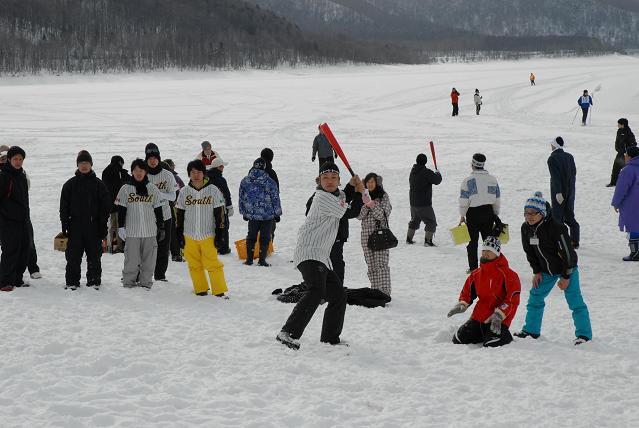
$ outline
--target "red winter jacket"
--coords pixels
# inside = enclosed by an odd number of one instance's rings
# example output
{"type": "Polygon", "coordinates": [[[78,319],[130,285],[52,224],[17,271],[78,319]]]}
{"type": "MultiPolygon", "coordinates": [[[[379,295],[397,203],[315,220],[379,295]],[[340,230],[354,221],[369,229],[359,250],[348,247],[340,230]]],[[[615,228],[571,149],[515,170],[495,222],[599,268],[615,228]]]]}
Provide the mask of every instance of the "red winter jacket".
{"type": "Polygon", "coordinates": [[[458,98],[460,94],[460,93],[456,91],[452,91],[451,94],[451,99],[453,104],[457,104],[458,102],[458,98]]]}
{"type": "Polygon", "coordinates": [[[508,261],[502,253],[496,260],[486,263],[482,263],[480,267],[472,272],[467,279],[460,294],[459,300],[470,305],[477,296],[479,299],[473,311],[471,319],[484,323],[497,310],[503,314],[504,318],[503,324],[509,326],[516,313],[519,304],[521,287],[518,274],[509,268],[508,261]]]}

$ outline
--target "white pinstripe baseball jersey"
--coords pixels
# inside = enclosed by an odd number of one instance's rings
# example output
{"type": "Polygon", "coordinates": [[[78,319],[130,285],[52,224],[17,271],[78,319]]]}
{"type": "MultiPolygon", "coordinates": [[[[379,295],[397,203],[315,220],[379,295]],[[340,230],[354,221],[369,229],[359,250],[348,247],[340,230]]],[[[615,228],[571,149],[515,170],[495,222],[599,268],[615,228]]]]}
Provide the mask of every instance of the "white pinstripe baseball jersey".
{"type": "Polygon", "coordinates": [[[162,202],[163,220],[165,221],[171,219],[171,212],[169,204],[169,201],[176,201],[176,193],[179,188],[173,174],[169,170],[163,169],[157,174],[148,173],[148,178],[151,183],[155,184],[161,194],[162,202]]]}
{"type": "Polygon", "coordinates": [[[201,240],[215,236],[215,226],[214,209],[225,206],[225,200],[223,195],[219,189],[213,184],[207,184],[199,190],[195,189],[190,183],[180,190],[176,205],[177,208],[185,211],[184,220],[184,235],[195,240],[201,240]]]}
{"type": "Polygon", "coordinates": [[[345,195],[341,190],[339,197],[322,190],[317,190],[305,221],[298,231],[297,244],[294,253],[294,262],[295,266],[306,260],[315,260],[324,263],[328,268],[332,270],[332,266],[330,260],[330,253],[338,232],[340,220],[348,209],[345,195]]]}
{"type": "Polygon", "coordinates": [[[143,196],[136,194],[135,186],[128,184],[124,184],[119,191],[114,204],[127,208],[125,223],[127,237],[140,238],[155,237],[157,234],[157,227],[154,209],[161,206],[160,192],[154,184],[148,182],[147,186],[148,196],[143,196]]]}

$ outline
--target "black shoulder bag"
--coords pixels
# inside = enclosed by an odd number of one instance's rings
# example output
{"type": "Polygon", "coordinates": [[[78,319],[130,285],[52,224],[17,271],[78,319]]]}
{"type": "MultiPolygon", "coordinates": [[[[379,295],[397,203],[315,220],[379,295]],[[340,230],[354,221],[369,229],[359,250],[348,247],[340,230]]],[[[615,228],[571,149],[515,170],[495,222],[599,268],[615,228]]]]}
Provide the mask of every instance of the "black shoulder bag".
{"type": "MultiPolygon", "coordinates": [[[[374,251],[380,251],[389,249],[397,247],[398,243],[397,239],[392,232],[388,227],[381,227],[381,222],[377,221],[378,230],[376,230],[369,236],[367,244],[369,248],[374,251]]],[[[386,225],[388,225],[388,220],[385,211],[383,210],[385,221],[386,219],[386,225]]]]}

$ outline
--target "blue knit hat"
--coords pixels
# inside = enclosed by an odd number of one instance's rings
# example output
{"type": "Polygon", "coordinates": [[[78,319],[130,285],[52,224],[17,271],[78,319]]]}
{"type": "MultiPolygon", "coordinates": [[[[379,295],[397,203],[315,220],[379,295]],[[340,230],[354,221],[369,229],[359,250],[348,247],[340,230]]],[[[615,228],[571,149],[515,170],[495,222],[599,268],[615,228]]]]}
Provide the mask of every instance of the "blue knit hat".
{"type": "Polygon", "coordinates": [[[546,201],[543,196],[542,192],[537,191],[533,196],[527,199],[524,209],[533,209],[541,213],[545,218],[547,214],[546,205],[546,201]]]}

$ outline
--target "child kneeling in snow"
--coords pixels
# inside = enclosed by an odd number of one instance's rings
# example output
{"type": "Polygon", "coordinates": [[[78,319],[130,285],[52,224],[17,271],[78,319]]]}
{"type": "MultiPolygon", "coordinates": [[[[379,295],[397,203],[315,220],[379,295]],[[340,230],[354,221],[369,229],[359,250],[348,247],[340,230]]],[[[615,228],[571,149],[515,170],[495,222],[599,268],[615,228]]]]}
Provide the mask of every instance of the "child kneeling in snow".
{"type": "Polygon", "coordinates": [[[482,343],[484,347],[496,347],[506,345],[513,340],[509,327],[516,313],[519,302],[521,286],[517,273],[510,269],[506,258],[500,251],[501,243],[496,237],[490,236],[484,241],[482,250],[481,265],[469,275],[460,294],[459,301],[448,313],[448,317],[464,312],[477,296],[478,301],[469,320],[460,327],[453,337],[453,344],[475,344],[482,343]]]}
{"type": "Polygon", "coordinates": [[[296,248],[294,254],[294,261],[309,289],[296,305],[282,329],[276,337],[278,341],[293,349],[299,349],[299,340],[323,298],[328,302],[324,315],[321,336],[321,341],[335,345],[339,344],[347,301],[347,297],[340,278],[333,270],[330,258],[330,254],[338,232],[340,221],[350,206],[345,201],[345,194],[339,190],[340,179],[338,166],[331,162],[325,162],[320,169],[320,185],[316,192],[304,223],[299,230],[296,248]]]}

